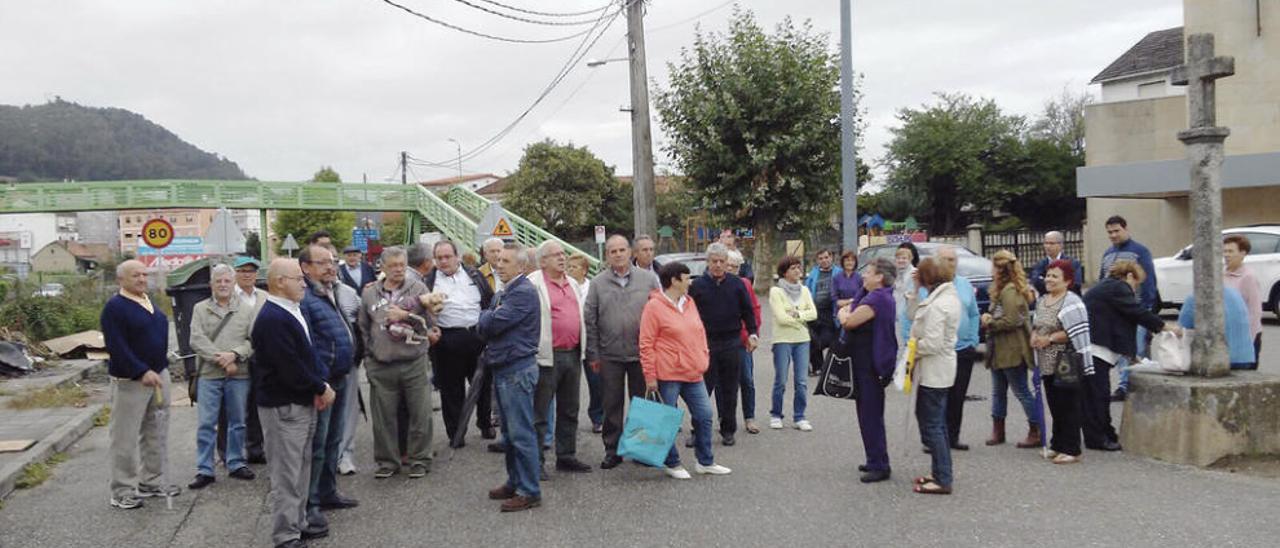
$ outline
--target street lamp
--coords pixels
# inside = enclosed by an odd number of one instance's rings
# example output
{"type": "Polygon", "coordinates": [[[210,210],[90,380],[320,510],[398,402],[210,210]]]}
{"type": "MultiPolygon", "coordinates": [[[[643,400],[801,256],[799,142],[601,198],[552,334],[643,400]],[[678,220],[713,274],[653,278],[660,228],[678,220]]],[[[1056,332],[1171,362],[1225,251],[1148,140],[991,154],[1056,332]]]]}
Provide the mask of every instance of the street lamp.
{"type": "Polygon", "coordinates": [[[624,61],[628,61],[630,58],[610,58],[606,59],[590,59],[586,62],[587,66],[592,68],[601,66],[610,62],[624,61]]]}
{"type": "Polygon", "coordinates": [[[453,138],[448,138],[447,140],[454,143],[457,148],[457,163],[459,183],[461,182],[463,175],[461,153],[461,147],[459,141],[453,138]]]}

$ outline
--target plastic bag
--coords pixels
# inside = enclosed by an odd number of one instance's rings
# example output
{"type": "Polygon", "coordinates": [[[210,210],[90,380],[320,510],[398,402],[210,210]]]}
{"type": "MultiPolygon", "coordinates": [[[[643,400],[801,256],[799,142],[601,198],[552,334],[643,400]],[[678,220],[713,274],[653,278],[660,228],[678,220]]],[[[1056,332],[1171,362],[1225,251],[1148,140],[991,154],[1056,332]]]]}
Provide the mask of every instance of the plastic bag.
{"type": "Polygon", "coordinates": [[[915,338],[910,338],[905,347],[899,354],[893,375],[893,383],[895,387],[905,393],[910,393],[912,381],[911,377],[915,363],[917,342],[915,338]]]}
{"type": "Polygon", "coordinates": [[[631,400],[618,450],[618,455],[641,463],[660,468],[665,467],[666,458],[676,439],[677,433],[683,420],[684,411],[676,407],[634,396],[631,400]]]}
{"type": "Polygon", "coordinates": [[[1152,359],[1165,371],[1187,373],[1190,369],[1190,336],[1177,334],[1170,331],[1162,331],[1155,335],[1152,341],[1150,354],[1152,359]]]}

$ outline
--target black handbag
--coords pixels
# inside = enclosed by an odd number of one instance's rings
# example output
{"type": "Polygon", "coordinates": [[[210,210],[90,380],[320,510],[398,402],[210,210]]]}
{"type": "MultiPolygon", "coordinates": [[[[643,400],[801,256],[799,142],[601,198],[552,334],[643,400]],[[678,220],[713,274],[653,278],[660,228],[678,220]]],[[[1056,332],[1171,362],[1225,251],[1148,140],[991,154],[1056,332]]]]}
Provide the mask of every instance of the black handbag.
{"type": "Polygon", "coordinates": [[[1082,354],[1076,350],[1069,341],[1065,350],[1059,357],[1058,362],[1055,367],[1054,378],[1054,385],[1065,388],[1075,388],[1081,385],[1084,367],[1082,354]]]}
{"type": "Polygon", "coordinates": [[[858,398],[857,386],[853,374],[853,363],[851,357],[843,355],[833,349],[827,356],[815,387],[814,394],[833,398],[854,400],[858,398]]]}

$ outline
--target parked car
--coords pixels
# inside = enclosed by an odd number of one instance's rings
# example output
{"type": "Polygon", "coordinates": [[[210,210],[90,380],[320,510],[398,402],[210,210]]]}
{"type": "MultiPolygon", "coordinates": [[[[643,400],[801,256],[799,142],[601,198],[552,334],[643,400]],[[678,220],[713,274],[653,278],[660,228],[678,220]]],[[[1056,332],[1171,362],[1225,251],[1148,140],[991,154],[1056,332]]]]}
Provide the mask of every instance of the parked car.
{"type": "Polygon", "coordinates": [[[57,297],[62,295],[65,290],[65,286],[60,283],[51,283],[44,283],[40,288],[33,293],[33,296],[38,297],[57,297]]]}
{"type": "MultiPolygon", "coordinates": [[[[987,312],[990,304],[989,289],[992,279],[992,262],[966,248],[956,245],[957,251],[957,275],[966,277],[975,288],[978,306],[982,313],[987,312]]],[[[864,248],[859,252],[858,264],[860,272],[864,271],[872,260],[878,258],[886,258],[892,261],[899,244],[891,244],[877,245],[864,248]]],[[[947,244],[932,242],[914,242],[922,259],[933,255],[939,249],[947,244]]]]}
{"type": "Polygon", "coordinates": [[[691,273],[691,277],[695,277],[699,276],[705,272],[707,266],[705,253],[682,252],[658,255],[654,258],[658,263],[664,265],[673,262],[679,262],[684,264],[689,267],[691,273]]]}
{"type": "MultiPolygon", "coordinates": [[[[1264,300],[1263,309],[1274,313],[1280,318],[1280,225],[1270,224],[1227,229],[1223,231],[1223,235],[1238,234],[1245,236],[1250,242],[1251,250],[1245,261],[1259,281],[1264,300]]],[[[1192,246],[1188,245],[1174,256],[1154,259],[1157,278],[1158,301],[1164,307],[1180,307],[1193,290],[1192,257],[1192,246]]],[[[1216,261],[1221,263],[1222,258],[1217,256],[1216,261]]]]}

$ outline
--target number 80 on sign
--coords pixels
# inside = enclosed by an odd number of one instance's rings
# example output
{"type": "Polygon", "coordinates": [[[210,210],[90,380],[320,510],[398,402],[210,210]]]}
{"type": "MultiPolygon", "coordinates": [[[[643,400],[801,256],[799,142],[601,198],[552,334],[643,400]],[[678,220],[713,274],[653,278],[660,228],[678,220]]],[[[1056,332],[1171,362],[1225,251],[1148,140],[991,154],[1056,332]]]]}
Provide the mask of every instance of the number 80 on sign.
{"type": "Polygon", "coordinates": [[[149,220],[143,225],[141,237],[144,243],[149,247],[159,249],[167,246],[174,240],[174,231],[172,226],[168,221],[158,218],[149,220]]]}

